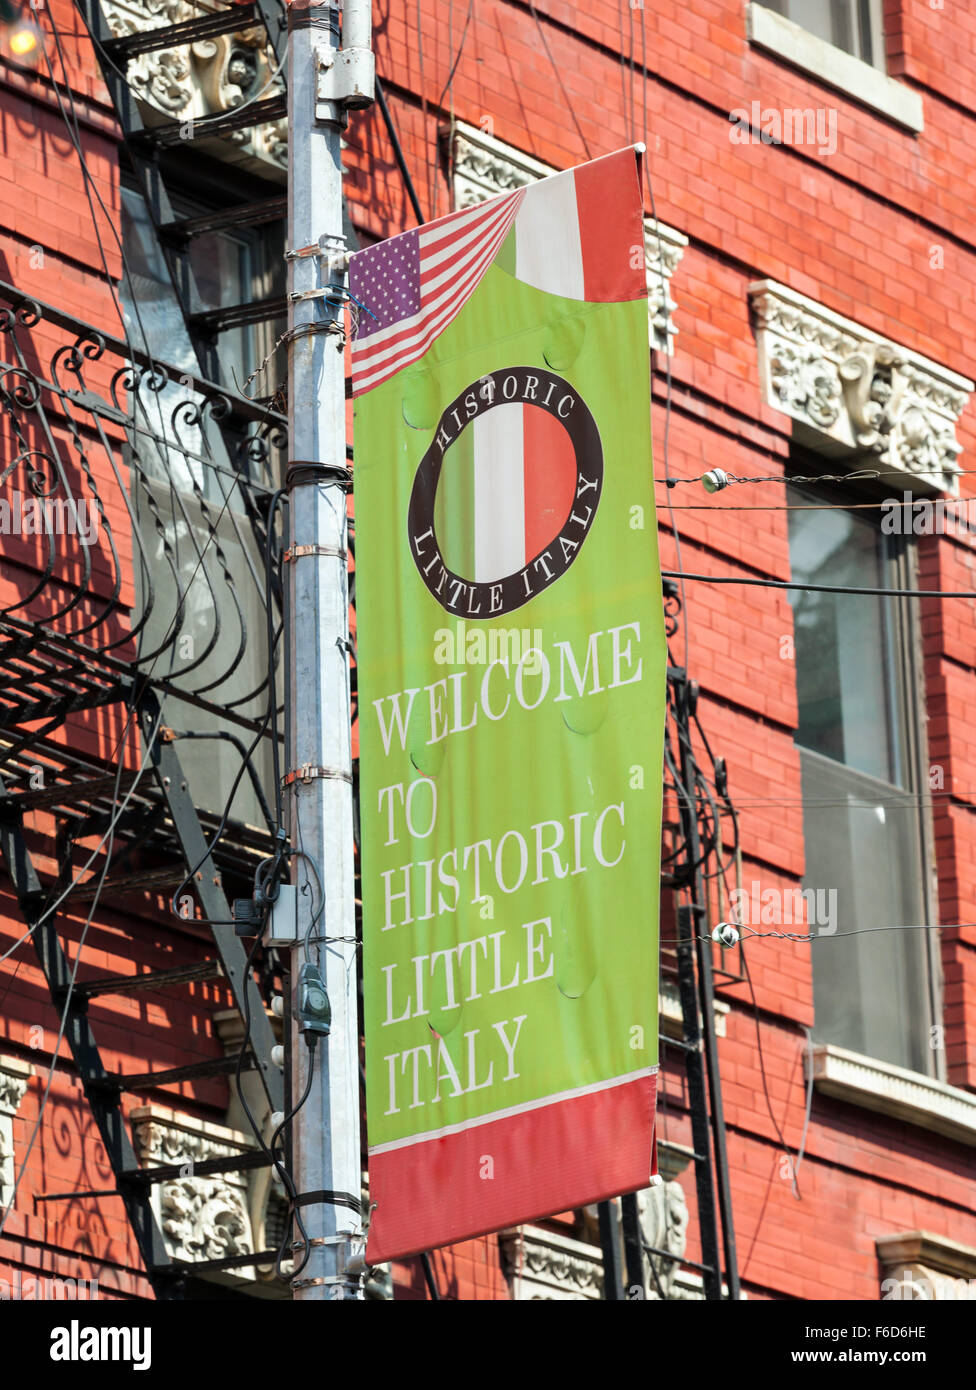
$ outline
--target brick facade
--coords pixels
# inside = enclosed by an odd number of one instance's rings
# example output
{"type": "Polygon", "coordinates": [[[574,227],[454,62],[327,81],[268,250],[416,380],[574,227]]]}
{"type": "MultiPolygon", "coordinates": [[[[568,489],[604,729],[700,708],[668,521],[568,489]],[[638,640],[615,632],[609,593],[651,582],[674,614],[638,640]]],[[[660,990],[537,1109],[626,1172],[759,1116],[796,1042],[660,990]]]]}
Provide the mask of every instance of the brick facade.
{"type": "MultiPolygon", "coordinates": [[[[748,42],[745,0],[696,0],[688,6],[559,0],[478,0],[471,8],[462,56],[448,81],[469,8],[460,0],[433,0],[375,11],[377,63],[425,216],[452,209],[451,118],[558,169],[645,138],[657,217],[689,239],[669,288],[677,304],[668,457],[672,477],[693,477],[715,466],[737,475],[783,475],[790,453],[791,419],[764,402],[748,286],[771,279],[964,377],[976,362],[976,248],[973,243],[976,70],[969,61],[976,19],[959,5],[934,10],[925,0],[885,0],[887,72],[923,97],[924,130],[916,134],[748,42]],[[834,112],[837,150],[733,141],[730,112],[810,107],[834,112]]],[[[976,1249],[971,1136],[967,1143],[814,1090],[796,1199],[780,1136],[795,1153],[805,1128],[807,1030],[815,1028],[810,945],[767,938],[747,946],[755,1003],[746,983],[719,986],[728,1011],[719,1049],[740,1272],[749,1299],[878,1299],[881,1292],[877,1238],[920,1230],[976,1249]]],[[[701,717],[713,749],[725,758],[742,829],[743,879],[782,889],[800,885],[804,864],[795,667],[783,649],[794,628],[785,591],[690,584],[677,642],[702,690],[701,717]]],[[[944,791],[930,811],[937,875],[946,1082],[976,1097],[976,925],[976,888],[976,749],[969,728],[976,677],[975,600],[920,600],[929,763],[944,769],[944,791]]],[[[48,80],[0,67],[1,279],[115,332],[81,174],[48,80]]],[[[104,1186],[109,1174],[69,1060],[64,1061],[0,1247],[0,1274],[98,1276],[101,1296],[147,1295],[118,1199],[35,1204],[32,1194],[104,1186]]],[[[674,503],[686,572],[790,578],[787,513],[685,510],[708,499],[697,485],[657,491],[663,565],[677,567],[667,497],[674,503]]],[[[192,992],[95,1005],[109,1066],[140,1072],[185,1056],[222,1051],[204,1018],[228,1005],[221,986],[201,983],[192,992]]],[[[27,945],[0,964],[0,1052],[36,1065],[12,1128],[18,1165],[43,1091],[58,1021],[27,945]]],[[[365,242],[414,224],[378,111],[352,116],[345,157],[351,218],[365,242]]],[[[88,167],[113,218],[119,213],[117,138],[105,91],[73,5],[51,0],[67,49],[88,167]]],[[[498,1236],[488,1236],[433,1255],[437,1283],[447,1299],[506,1299],[511,1291],[498,1236]]],[[[919,545],[919,578],[926,588],[973,589],[974,549],[962,538],[930,537],[919,545]]],[[[204,950],[202,932],[174,923],[148,902],[139,966],[204,950]]],[[[84,957],[100,974],[133,969],[131,924],[101,913],[84,957]]],[[[667,1059],[660,1139],[691,1145],[683,1074],[667,1059]]],[[[170,1102],[202,1120],[225,1122],[230,1089],[220,1080],[184,1086],[170,1102]]],[[[957,423],[963,496],[976,496],[976,407],[971,402],[957,423]]],[[[662,477],[667,380],[664,354],[652,353],[656,477],[662,477]]],[[[397,1298],[426,1297],[418,1262],[395,1265],[397,1298]]],[[[0,953],[23,931],[13,899],[0,896],[0,953]]],[[[689,1211],[687,1258],[700,1260],[692,1172],[680,1175],[689,1211]]],[[[746,506],[782,500],[781,490],[742,487],[721,497],[746,506]]],[[[580,1213],[550,1222],[549,1229],[592,1242],[592,1224],[580,1213]]],[[[102,242],[113,279],[121,275],[118,248],[101,220],[102,242]]],[[[96,719],[84,734],[104,750],[112,728],[96,719]]],[[[53,827],[37,817],[38,846],[53,827]]]]}

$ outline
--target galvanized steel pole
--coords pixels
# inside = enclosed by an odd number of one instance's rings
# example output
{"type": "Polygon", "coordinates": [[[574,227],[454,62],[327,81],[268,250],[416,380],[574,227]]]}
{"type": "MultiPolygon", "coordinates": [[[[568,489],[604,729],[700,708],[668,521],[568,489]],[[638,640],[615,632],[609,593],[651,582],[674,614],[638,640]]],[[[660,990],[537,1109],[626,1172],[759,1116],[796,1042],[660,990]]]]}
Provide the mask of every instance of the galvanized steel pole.
{"type": "Polygon", "coordinates": [[[348,626],[346,417],[342,303],[347,254],[343,233],[340,137],[349,110],[372,100],[372,58],[369,52],[369,0],[346,1],[344,20],[346,48],[340,46],[338,7],[327,0],[293,0],[288,5],[288,286],[289,545],[286,568],[288,817],[298,895],[300,937],[311,929],[307,955],[302,941],[293,952],[292,983],[306,960],[320,967],[332,1010],[331,1033],[311,1052],[297,1031],[293,1035],[293,1107],[311,1086],[293,1121],[294,1179],[310,1244],[309,1259],[293,1285],[297,1300],[362,1298],[363,1224],[359,1203],[361,1184],[357,954],[355,931],[352,759],[348,626]]]}

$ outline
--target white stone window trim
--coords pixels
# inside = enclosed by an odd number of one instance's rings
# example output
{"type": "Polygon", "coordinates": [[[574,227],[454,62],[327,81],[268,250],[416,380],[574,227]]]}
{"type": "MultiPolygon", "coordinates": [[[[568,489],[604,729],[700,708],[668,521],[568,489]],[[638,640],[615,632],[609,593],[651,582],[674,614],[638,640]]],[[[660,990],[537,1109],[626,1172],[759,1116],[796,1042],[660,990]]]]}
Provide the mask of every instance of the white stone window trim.
{"type": "Polygon", "coordinates": [[[846,458],[890,474],[883,482],[893,493],[901,486],[958,495],[959,447],[955,427],[975,388],[972,380],[893,342],[778,282],[764,280],[750,283],[748,291],[755,324],[763,398],[768,405],[792,417],[797,441],[829,458],[846,458]]]}
{"type": "Polygon", "coordinates": [[[880,113],[895,123],[916,134],[924,129],[923,106],[921,94],[860,59],[831,44],[778,13],[750,0],[747,7],[747,32],[750,43],[767,50],[835,89],[880,113]]]}
{"type": "Polygon", "coordinates": [[[811,1075],[816,1089],[826,1095],[928,1130],[969,1146],[976,1146],[976,1095],[922,1074],[829,1044],[814,1044],[804,1063],[807,1080],[811,1075]]]}
{"type": "MultiPolygon", "coordinates": [[[[662,978],[659,987],[659,1030],[669,1038],[683,1039],[683,1015],[678,984],[676,980],[662,978]]],[[[716,998],[713,1002],[713,1012],[716,1037],[726,1036],[726,1017],[730,1011],[729,1003],[716,998]]]]}
{"type": "MultiPolygon", "coordinates": [[[[462,210],[499,195],[528,185],[560,171],[498,140],[482,128],[458,120],[454,126],[453,179],[456,207],[462,210]]],[[[673,319],[677,306],[670,293],[670,281],[688,244],[688,238],[678,230],[652,218],[644,217],[644,234],[649,306],[649,343],[653,349],[674,354],[673,340],[678,331],[673,319]]]]}
{"type": "Polygon", "coordinates": [[[0,1210],[11,1201],[16,1180],[13,1139],[13,1120],[27,1090],[29,1080],[34,1070],[32,1066],[13,1056],[0,1055],[0,1210]]]}
{"type": "Polygon", "coordinates": [[[883,1272],[881,1287],[881,1299],[905,1299],[931,1301],[976,1301],[976,1248],[923,1230],[914,1230],[877,1237],[875,1242],[879,1262],[883,1272]]]}

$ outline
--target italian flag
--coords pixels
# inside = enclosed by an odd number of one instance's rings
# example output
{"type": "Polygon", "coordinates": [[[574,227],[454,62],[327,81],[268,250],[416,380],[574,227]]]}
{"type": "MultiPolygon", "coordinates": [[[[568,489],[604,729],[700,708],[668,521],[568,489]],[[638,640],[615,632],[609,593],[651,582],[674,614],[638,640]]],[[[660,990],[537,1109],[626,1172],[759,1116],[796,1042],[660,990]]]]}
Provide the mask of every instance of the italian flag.
{"type": "Polygon", "coordinates": [[[634,206],[642,201],[639,166],[629,149],[527,186],[513,226],[493,263],[523,282],[552,295],[588,302],[614,302],[644,298],[647,292],[643,239],[635,241],[634,206]]]}
{"type": "Polygon", "coordinates": [[[479,583],[496,581],[523,569],[556,538],[571,513],[575,495],[577,470],[574,448],[567,430],[551,412],[530,402],[498,404],[472,420],[445,453],[435,501],[435,525],[445,564],[461,578],[479,583]]]}

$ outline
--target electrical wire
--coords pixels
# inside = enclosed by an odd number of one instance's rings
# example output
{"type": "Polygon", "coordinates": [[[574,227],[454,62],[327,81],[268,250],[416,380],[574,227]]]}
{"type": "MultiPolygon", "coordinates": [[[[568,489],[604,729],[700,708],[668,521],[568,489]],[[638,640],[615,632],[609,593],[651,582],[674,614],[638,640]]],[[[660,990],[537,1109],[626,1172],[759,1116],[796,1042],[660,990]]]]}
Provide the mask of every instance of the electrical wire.
{"type": "Polygon", "coordinates": [[[560,89],[567,108],[581,142],[587,160],[592,159],[592,154],[588,143],[577,118],[575,107],[570,99],[559,68],[555,61],[533,0],[527,0],[549,62],[560,89]]]}
{"type": "Polygon", "coordinates": [[[377,100],[393,150],[395,161],[399,169],[414,214],[420,226],[424,220],[423,213],[409,169],[407,165],[398,133],[387,101],[384,87],[378,74],[375,83],[377,100]]]}
{"type": "MultiPolygon", "coordinates": [[[[642,71],[643,103],[643,117],[644,169],[650,202],[654,235],[657,246],[657,261],[664,329],[665,408],[663,439],[663,464],[668,493],[666,498],[678,572],[679,591],[685,619],[682,630],[683,662],[685,670],[689,670],[690,636],[687,597],[685,586],[680,532],[670,498],[670,490],[673,484],[670,468],[670,439],[673,403],[672,356],[669,333],[668,298],[668,281],[665,273],[663,245],[657,211],[653,180],[650,169],[647,112],[647,78],[645,61],[642,71]]],[[[645,16],[641,7],[642,46],[646,55],[645,16]]]]}
{"type": "MultiPolygon", "coordinates": [[[[454,77],[463,54],[468,32],[474,9],[474,0],[469,0],[468,8],[457,53],[450,69],[448,77],[441,92],[436,105],[441,108],[444,97],[452,85],[454,77]]],[[[451,11],[453,16],[453,0],[452,0],[451,11]]]]}
{"type": "MultiPolygon", "coordinates": [[[[418,51],[422,121],[422,142],[426,149],[428,124],[428,108],[425,67],[422,27],[422,17],[420,0],[416,0],[416,16],[418,51]]],[[[425,172],[427,184],[428,209],[432,209],[434,202],[431,179],[431,161],[425,161],[425,172]]]]}
{"type": "MultiPolygon", "coordinates": [[[[282,1161],[274,1154],[275,1139],[284,1127],[285,1122],[275,1131],[270,1142],[266,1142],[247,1101],[243,1086],[243,1064],[250,1041],[252,1018],[250,1003],[250,985],[256,954],[263,938],[260,930],[255,936],[246,960],[244,1001],[245,1005],[244,1020],[245,1029],[235,1071],[236,1090],[244,1113],[262,1150],[278,1173],[291,1204],[291,1210],[305,1246],[304,1256],[300,1264],[289,1275],[283,1274],[282,1267],[288,1242],[290,1221],[286,1221],[281,1243],[277,1253],[275,1269],[277,1277],[284,1280],[297,1277],[306,1266],[311,1252],[311,1246],[299,1207],[295,1204],[298,1195],[293,1179],[282,1161]]],[[[309,1078],[305,1093],[286,1121],[289,1122],[305,1102],[310,1091],[312,1082],[314,1049],[309,1064],[309,1078]]]]}
{"type": "Polygon", "coordinates": [[[662,570],[662,577],[675,578],[683,577],[688,580],[713,584],[738,584],[775,589],[888,598],[897,597],[926,598],[976,598],[976,589],[963,591],[952,591],[828,585],[799,581],[786,581],[744,576],[715,576],[676,571],[662,570]]]}
{"type": "Polygon", "coordinates": [[[269,660],[270,705],[273,712],[272,745],[273,772],[276,812],[276,831],[283,828],[283,807],[278,730],[276,682],[276,658],[277,642],[273,635],[273,622],[271,610],[272,578],[271,574],[275,519],[277,510],[283,499],[287,502],[288,494],[287,489],[277,489],[272,496],[268,513],[265,549],[266,619],[266,632],[269,660]]]}
{"type": "MultiPolygon", "coordinates": [[[[782,486],[856,483],[888,477],[906,478],[905,469],[878,470],[874,469],[858,469],[844,474],[800,475],[789,474],[740,476],[726,473],[726,485],[759,484],[778,484],[782,486]]],[[[670,479],[655,479],[655,483],[662,483],[673,489],[677,486],[701,483],[710,475],[706,473],[687,477],[677,477],[670,479]]],[[[976,470],[953,470],[952,477],[976,476],[976,470]]]]}
{"type": "MultiPolygon", "coordinates": [[[[732,923],[742,935],[742,940],[778,939],[795,944],[817,944],[828,941],[880,932],[901,931],[949,931],[976,928],[976,921],[960,922],[909,924],[894,924],[856,929],[842,932],[836,931],[805,932],[757,931],[748,924],[732,923]]],[[[661,938],[661,945],[679,945],[678,938],[669,939],[661,938]]],[[[691,939],[706,942],[714,940],[711,936],[699,936],[691,939]]]]}
{"type": "MultiPolygon", "coordinates": [[[[111,837],[89,912],[78,941],[72,969],[66,990],[60,1016],[58,1034],[54,1046],[46,1084],[33,1125],[31,1135],[16,1175],[12,1191],[0,1218],[0,1236],[2,1236],[9,1216],[12,1211],[36,1141],[39,1136],[58,1065],[61,1045],[64,1038],[77,976],[85,942],[99,904],[110,862],[116,828],[129,795],[112,818],[107,836],[111,837]]],[[[117,766],[113,802],[118,800],[124,761],[120,759],[117,766]]],[[[56,908],[57,903],[32,925],[28,934],[31,935],[56,908]]],[[[161,707],[152,736],[147,742],[147,758],[162,719],[161,707]]],[[[135,706],[133,693],[130,715],[135,706]]],[[[57,902],[64,900],[65,892],[57,902]]]]}

